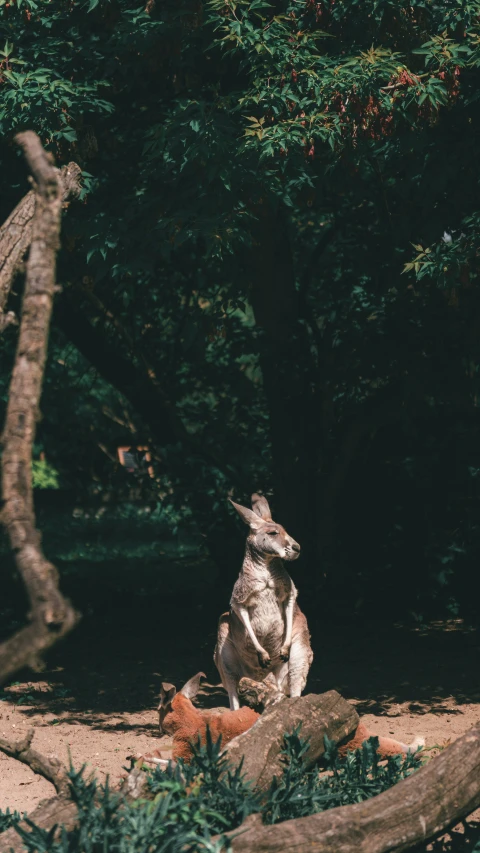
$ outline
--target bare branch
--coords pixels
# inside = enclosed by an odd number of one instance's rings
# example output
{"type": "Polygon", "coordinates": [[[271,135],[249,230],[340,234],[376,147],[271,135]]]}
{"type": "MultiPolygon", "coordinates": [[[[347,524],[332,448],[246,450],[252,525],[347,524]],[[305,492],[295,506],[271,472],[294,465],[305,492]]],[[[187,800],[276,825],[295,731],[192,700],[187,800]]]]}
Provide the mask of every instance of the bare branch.
{"type": "Polygon", "coordinates": [[[0,737],[0,751],[9,756],[29,766],[36,774],[40,775],[53,784],[59,796],[64,797],[68,796],[69,790],[69,783],[66,769],[62,762],[55,756],[48,757],[43,755],[32,748],[31,745],[34,735],[34,730],[32,727],[21,741],[13,742],[0,737]]]}
{"type": "MultiPolygon", "coordinates": [[[[20,202],[5,222],[0,229],[0,323],[3,317],[12,282],[21,265],[32,239],[36,192],[32,189],[20,202]]],[[[76,163],[72,162],[60,169],[59,177],[62,189],[62,202],[64,207],[68,206],[69,201],[79,196],[81,169],[76,163]]],[[[4,320],[0,331],[13,320],[11,319],[6,322],[4,320]]]]}
{"type": "Polygon", "coordinates": [[[59,173],[42,147],[37,135],[30,131],[17,135],[16,140],[24,152],[34,177],[36,198],[30,251],[28,259],[19,338],[10,387],[3,438],[2,473],[3,506],[2,521],[7,531],[18,569],[26,588],[30,602],[29,624],[0,645],[0,683],[23,666],[35,664],[39,655],[72,629],[78,618],[70,603],[64,599],[58,587],[58,575],[54,566],[46,560],[40,545],[40,536],[35,526],[31,472],[33,444],[45,366],[49,330],[55,286],[56,254],[58,250],[62,204],[62,188],[59,173]]]}

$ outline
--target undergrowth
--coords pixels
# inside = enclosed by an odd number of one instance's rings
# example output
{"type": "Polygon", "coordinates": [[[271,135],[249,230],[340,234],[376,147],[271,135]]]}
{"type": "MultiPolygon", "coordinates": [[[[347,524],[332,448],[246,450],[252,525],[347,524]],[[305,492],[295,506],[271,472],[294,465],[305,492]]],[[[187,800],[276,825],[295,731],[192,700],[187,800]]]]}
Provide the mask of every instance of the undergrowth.
{"type": "Polygon", "coordinates": [[[284,767],[281,777],[275,778],[267,793],[262,795],[247,782],[240,768],[232,769],[221,755],[221,741],[213,742],[208,732],[206,745],[197,745],[192,762],[162,771],[158,768],[147,773],[148,798],[128,803],[122,795],[84,776],[84,769],[69,771],[71,795],[79,810],[80,819],[77,828],[45,831],[26,818],[27,830],[18,824],[20,815],[0,812],[0,831],[14,825],[29,853],[144,853],[147,849],[159,853],[182,853],[200,851],[216,853],[227,848],[223,833],[237,828],[251,813],[261,813],[264,823],[270,824],[315,813],[338,806],[361,801],[378,794],[405,778],[418,766],[413,756],[395,757],[380,763],[377,753],[378,739],[373,737],[360,748],[341,759],[334,743],[326,739],[323,771],[307,770],[305,764],[308,742],[302,739],[298,729],[285,737],[283,757],[284,767]]]}
{"type": "Polygon", "coordinates": [[[5,831],[13,826],[18,823],[21,819],[20,815],[17,811],[11,812],[8,808],[4,813],[0,808],[0,833],[5,831]]]}

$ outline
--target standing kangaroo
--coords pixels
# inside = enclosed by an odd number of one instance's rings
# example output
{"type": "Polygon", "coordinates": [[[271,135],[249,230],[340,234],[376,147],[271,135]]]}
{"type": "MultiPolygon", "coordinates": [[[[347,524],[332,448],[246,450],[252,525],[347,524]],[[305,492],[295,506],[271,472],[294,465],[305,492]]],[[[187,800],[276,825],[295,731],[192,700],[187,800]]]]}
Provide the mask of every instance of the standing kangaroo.
{"type": "Polygon", "coordinates": [[[261,682],[271,671],[280,691],[292,697],[300,696],[305,686],[308,672],[313,658],[306,619],[296,602],[297,591],[281,560],[292,561],[298,558],[301,546],[287,534],[283,527],[272,521],[270,508],[265,498],[255,494],[251,496],[253,511],[230,501],[241,518],[250,527],[242,568],[233,589],[229,612],[220,616],[214,659],[223,684],[229,695],[230,708],[235,711],[240,707],[237,689],[240,679],[245,676],[261,682]]]}

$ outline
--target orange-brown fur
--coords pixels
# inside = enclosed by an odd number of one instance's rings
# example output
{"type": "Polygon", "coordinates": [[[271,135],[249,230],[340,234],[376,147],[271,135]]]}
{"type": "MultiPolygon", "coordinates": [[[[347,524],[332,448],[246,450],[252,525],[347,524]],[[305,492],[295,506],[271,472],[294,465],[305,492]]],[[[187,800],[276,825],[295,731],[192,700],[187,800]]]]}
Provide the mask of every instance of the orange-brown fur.
{"type": "Polygon", "coordinates": [[[209,726],[212,738],[215,742],[221,734],[223,745],[252,727],[260,715],[251,709],[244,707],[236,711],[225,711],[222,715],[208,712],[201,713],[190,700],[178,692],[173,699],[170,712],[166,714],[162,724],[165,732],[173,736],[174,743],[172,755],[174,759],[183,758],[186,762],[192,758],[192,741],[195,745],[200,734],[201,743],[205,743],[207,726],[209,726]]]}
{"type": "MultiPolygon", "coordinates": [[[[192,743],[196,744],[199,734],[202,743],[205,743],[207,726],[208,725],[214,742],[222,734],[222,746],[252,727],[260,715],[248,707],[243,707],[235,711],[226,711],[222,714],[200,712],[187,697],[178,692],[173,699],[170,710],[163,719],[163,730],[173,737],[173,759],[183,758],[187,763],[192,757],[192,743]]],[[[358,748],[373,735],[361,721],[352,738],[338,749],[343,757],[347,752],[358,748]]],[[[406,745],[389,738],[380,737],[378,752],[381,758],[385,758],[407,752],[406,745]]]]}
{"type": "MultiPolygon", "coordinates": [[[[338,750],[340,756],[344,757],[348,751],[352,751],[361,747],[363,742],[373,736],[373,733],[369,731],[364,723],[360,722],[352,738],[346,743],[340,746],[338,750]]],[[[407,752],[406,745],[390,738],[383,737],[379,737],[378,753],[382,759],[407,752]]]]}

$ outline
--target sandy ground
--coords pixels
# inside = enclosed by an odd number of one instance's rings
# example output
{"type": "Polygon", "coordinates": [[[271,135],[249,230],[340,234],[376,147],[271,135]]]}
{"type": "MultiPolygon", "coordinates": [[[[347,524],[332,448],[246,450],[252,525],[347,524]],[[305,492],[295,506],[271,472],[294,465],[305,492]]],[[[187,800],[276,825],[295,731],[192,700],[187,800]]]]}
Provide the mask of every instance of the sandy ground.
{"type": "MultiPolygon", "coordinates": [[[[56,713],[38,707],[20,706],[5,701],[0,704],[0,735],[12,739],[20,739],[33,726],[35,730],[34,747],[46,755],[55,754],[67,764],[71,761],[76,769],[86,764],[88,770],[94,770],[102,782],[108,774],[114,784],[121,778],[122,768],[128,765],[127,755],[148,751],[159,745],[155,732],[158,716],[152,709],[141,713],[124,713],[117,715],[97,715],[88,722],[79,720],[74,712],[63,710],[56,713]]],[[[15,760],[0,754],[0,807],[4,810],[30,811],[41,800],[55,793],[52,785],[15,760]]]]}
{"type": "MultiPolygon", "coordinates": [[[[67,763],[70,757],[75,768],[86,763],[88,769],[95,770],[99,778],[104,781],[108,773],[114,783],[120,779],[128,755],[146,752],[159,746],[157,731],[158,716],[154,710],[148,709],[141,713],[125,713],[114,715],[97,715],[93,718],[80,720],[74,710],[49,711],[47,702],[42,706],[15,705],[11,702],[3,701],[0,706],[0,735],[9,739],[21,739],[32,725],[35,730],[35,747],[44,754],[55,754],[67,763]]],[[[387,715],[379,717],[372,714],[361,714],[373,734],[393,736],[405,742],[410,742],[417,733],[426,737],[427,746],[442,745],[448,740],[454,740],[480,721],[480,705],[474,704],[455,705],[452,699],[438,706],[442,710],[420,714],[409,712],[408,703],[394,704],[387,715]]],[[[2,809],[29,811],[42,799],[54,793],[53,787],[19,762],[0,754],[0,802],[2,809]]],[[[48,684],[39,682],[35,686],[37,691],[41,688],[48,695],[48,684]]],[[[22,691],[30,686],[26,683],[16,687],[14,691],[22,691]]],[[[361,700],[353,700],[355,704],[361,704],[361,700]]]]}
{"type": "MultiPolygon", "coordinates": [[[[212,685],[216,681],[214,668],[205,668],[205,653],[201,647],[211,645],[207,637],[197,650],[164,652],[157,662],[154,651],[140,656],[132,652],[129,659],[124,659],[105,643],[96,653],[80,644],[75,648],[65,646],[47,670],[27,681],[19,681],[0,692],[0,736],[19,740],[31,726],[35,729],[35,746],[42,752],[55,755],[77,767],[86,764],[103,782],[108,774],[115,785],[121,776],[129,755],[147,752],[159,746],[156,707],[160,681],[167,680],[180,685],[201,668],[208,672],[212,685]]],[[[460,622],[434,624],[417,630],[398,626],[364,632],[361,637],[339,628],[328,652],[317,652],[308,687],[313,693],[336,688],[355,705],[373,734],[393,736],[407,742],[419,735],[425,736],[427,746],[442,746],[454,740],[480,721],[480,686],[476,680],[480,643],[477,634],[465,628],[460,622]]],[[[0,808],[29,812],[41,800],[53,793],[53,787],[20,763],[0,753],[0,808]]],[[[226,705],[226,695],[220,690],[209,690],[208,705],[226,705]]],[[[327,648],[325,638],[320,637],[323,649],[327,648]]]]}

